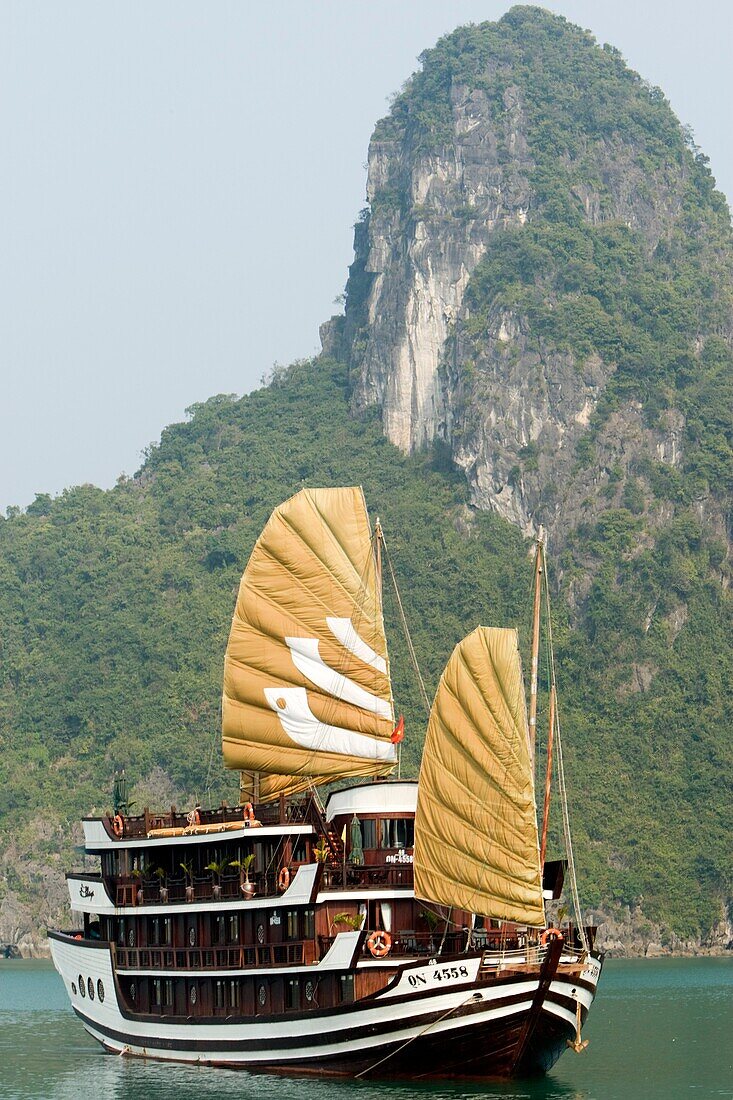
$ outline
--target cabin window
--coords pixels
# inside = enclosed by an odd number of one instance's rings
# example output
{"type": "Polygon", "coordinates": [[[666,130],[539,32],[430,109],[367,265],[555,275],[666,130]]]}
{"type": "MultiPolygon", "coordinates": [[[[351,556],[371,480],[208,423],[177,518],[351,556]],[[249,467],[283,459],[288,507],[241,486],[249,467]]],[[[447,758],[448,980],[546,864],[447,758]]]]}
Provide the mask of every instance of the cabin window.
{"type": "Polygon", "coordinates": [[[364,849],[377,849],[377,822],[374,820],[366,820],[361,822],[362,840],[362,845],[364,849]]]}
{"type": "Polygon", "coordinates": [[[229,916],[229,929],[228,933],[229,943],[239,943],[239,918],[237,914],[229,916]]]}
{"type": "Polygon", "coordinates": [[[414,843],[414,819],[382,819],[381,824],[381,848],[412,848],[414,843]]]}
{"type": "Polygon", "coordinates": [[[168,1007],[172,1007],[174,1002],[173,983],[172,979],[165,979],[163,982],[162,997],[163,1006],[168,1007]]]}
{"type": "Polygon", "coordinates": [[[226,982],[218,979],[215,983],[215,1006],[217,1010],[226,1009],[226,982]]]}
{"type": "Polygon", "coordinates": [[[303,863],[307,861],[307,849],[305,837],[299,836],[295,843],[292,854],[292,862],[299,863],[303,863]]]}
{"type": "Polygon", "coordinates": [[[287,927],[286,938],[289,940],[297,940],[299,935],[299,929],[298,914],[297,910],[287,910],[287,927]]]}
{"type": "Polygon", "coordinates": [[[119,946],[124,946],[125,942],[125,923],[123,918],[118,921],[117,928],[117,932],[116,941],[119,946]]]}
{"type": "Polygon", "coordinates": [[[150,1003],[152,1007],[160,1007],[162,1002],[162,991],[161,986],[162,984],[160,979],[151,979],[150,984],[150,1003]]]}
{"type": "Polygon", "coordinates": [[[299,979],[291,979],[286,984],[286,1010],[293,1010],[299,1009],[300,1005],[300,983],[299,979]]]}
{"type": "Polygon", "coordinates": [[[303,939],[315,939],[315,912],[311,909],[304,910],[303,919],[303,939]]]}
{"type": "Polygon", "coordinates": [[[230,980],[229,985],[229,1006],[233,1009],[239,1008],[240,1004],[240,989],[239,982],[235,980],[230,980]]]}
{"type": "Polygon", "coordinates": [[[160,919],[156,917],[151,919],[149,932],[150,936],[149,942],[151,946],[155,946],[161,944],[160,931],[160,919]]]}
{"type": "Polygon", "coordinates": [[[225,915],[219,914],[214,918],[213,939],[214,944],[223,945],[226,943],[227,919],[225,915]]]}
{"type": "Polygon", "coordinates": [[[340,1003],[349,1003],[354,1001],[354,981],[353,974],[343,974],[339,976],[339,999],[340,1003]]]}
{"type": "Polygon", "coordinates": [[[161,918],[161,943],[166,946],[171,944],[172,940],[172,921],[170,917],[161,918]]]}

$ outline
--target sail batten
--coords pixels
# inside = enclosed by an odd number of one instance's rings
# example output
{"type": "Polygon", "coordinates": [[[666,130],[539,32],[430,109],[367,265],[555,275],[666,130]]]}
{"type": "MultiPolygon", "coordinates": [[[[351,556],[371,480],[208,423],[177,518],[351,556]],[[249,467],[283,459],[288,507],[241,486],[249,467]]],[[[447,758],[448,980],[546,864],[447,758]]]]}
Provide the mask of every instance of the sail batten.
{"type": "Polygon", "coordinates": [[[415,891],[418,897],[489,917],[540,927],[544,919],[534,787],[523,684],[516,631],[479,627],[455,648],[441,679],[431,712],[419,780],[414,859],[415,891]]]}
{"type": "Polygon", "coordinates": [[[390,740],[394,718],[388,660],[370,526],[361,488],[304,489],[274,511],[255,546],[241,582],[226,655],[222,712],[222,744],[226,765],[259,774],[265,795],[291,794],[312,784],[349,776],[387,775],[393,769],[397,757],[390,740]]]}

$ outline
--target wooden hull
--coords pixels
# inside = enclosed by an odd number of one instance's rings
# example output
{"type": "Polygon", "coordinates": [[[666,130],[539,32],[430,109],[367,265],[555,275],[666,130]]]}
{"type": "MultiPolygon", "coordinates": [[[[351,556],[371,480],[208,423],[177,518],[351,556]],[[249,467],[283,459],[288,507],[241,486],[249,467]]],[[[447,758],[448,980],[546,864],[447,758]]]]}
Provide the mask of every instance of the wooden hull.
{"type": "Polygon", "coordinates": [[[383,992],[334,1010],[257,1017],[186,1019],[129,1013],[121,1001],[108,945],[80,943],[52,933],[53,959],[67,986],[74,1009],[88,1032],[108,1050],[119,1054],[279,1073],[421,1080],[435,1078],[486,1079],[546,1073],[574,1037],[578,1003],[582,1023],[593,999],[601,967],[601,957],[589,957],[582,972],[560,960],[560,943],[552,966],[530,967],[488,977],[481,972],[481,957],[465,957],[469,977],[447,988],[423,988],[409,980],[427,969],[423,961],[407,962],[395,972],[395,980],[383,992]],[[79,979],[104,989],[103,1001],[78,996],[79,979]]]}

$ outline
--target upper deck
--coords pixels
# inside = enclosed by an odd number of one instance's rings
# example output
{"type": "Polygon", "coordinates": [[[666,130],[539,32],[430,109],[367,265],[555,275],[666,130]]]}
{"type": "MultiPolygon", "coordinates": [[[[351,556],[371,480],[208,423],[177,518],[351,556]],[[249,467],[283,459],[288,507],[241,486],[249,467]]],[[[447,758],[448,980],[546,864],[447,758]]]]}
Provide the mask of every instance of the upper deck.
{"type": "Polygon", "coordinates": [[[296,878],[302,869],[318,870],[318,889],[343,898],[363,891],[404,893],[412,890],[412,854],[417,787],[415,782],[367,783],[331,793],[325,807],[315,795],[288,802],[259,805],[249,812],[242,807],[198,808],[195,819],[171,806],[170,812],[110,817],[84,819],[86,853],[101,856],[100,875],[67,875],[73,909],[84,912],[105,912],[128,907],[185,907],[215,903],[220,907],[245,903],[261,905],[290,893],[292,886],[282,885],[296,878]]]}

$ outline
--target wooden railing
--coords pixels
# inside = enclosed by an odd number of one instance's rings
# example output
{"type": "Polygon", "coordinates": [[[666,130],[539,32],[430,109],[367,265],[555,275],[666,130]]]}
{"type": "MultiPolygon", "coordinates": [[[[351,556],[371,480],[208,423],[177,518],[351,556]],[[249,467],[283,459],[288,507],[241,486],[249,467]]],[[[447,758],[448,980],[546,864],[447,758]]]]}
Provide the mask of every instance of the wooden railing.
{"type": "Polygon", "coordinates": [[[357,867],[347,863],[345,867],[330,863],[325,866],[322,882],[322,889],[359,889],[365,886],[377,887],[382,886],[409,889],[413,888],[413,864],[393,864],[369,865],[357,867]]]}
{"type": "Polygon", "coordinates": [[[115,950],[116,965],[118,969],[171,970],[210,970],[303,965],[305,942],[301,941],[279,944],[237,945],[182,949],[164,945],[133,948],[117,946],[115,950]]]}
{"type": "MultiPolygon", "coordinates": [[[[187,813],[171,808],[171,812],[155,813],[146,810],[140,815],[123,815],[123,837],[131,839],[146,838],[150,830],[168,828],[186,828],[189,824],[187,813]]],[[[224,806],[211,810],[199,809],[200,824],[204,825],[215,824],[221,824],[228,821],[238,821],[244,819],[243,808],[239,806],[231,807],[224,806]]]]}
{"type": "MultiPolygon", "coordinates": [[[[212,875],[194,876],[192,882],[187,882],[185,878],[145,879],[127,876],[111,880],[109,892],[117,907],[170,904],[179,904],[183,902],[222,901],[242,900],[244,896],[241,890],[239,875],[223,875],[217,882],[212,875]]],[[[276,872],[250,874],[250,880],[255,887],[255,897],[275,897],[283,892],[279,890],[276,872]]]]}

